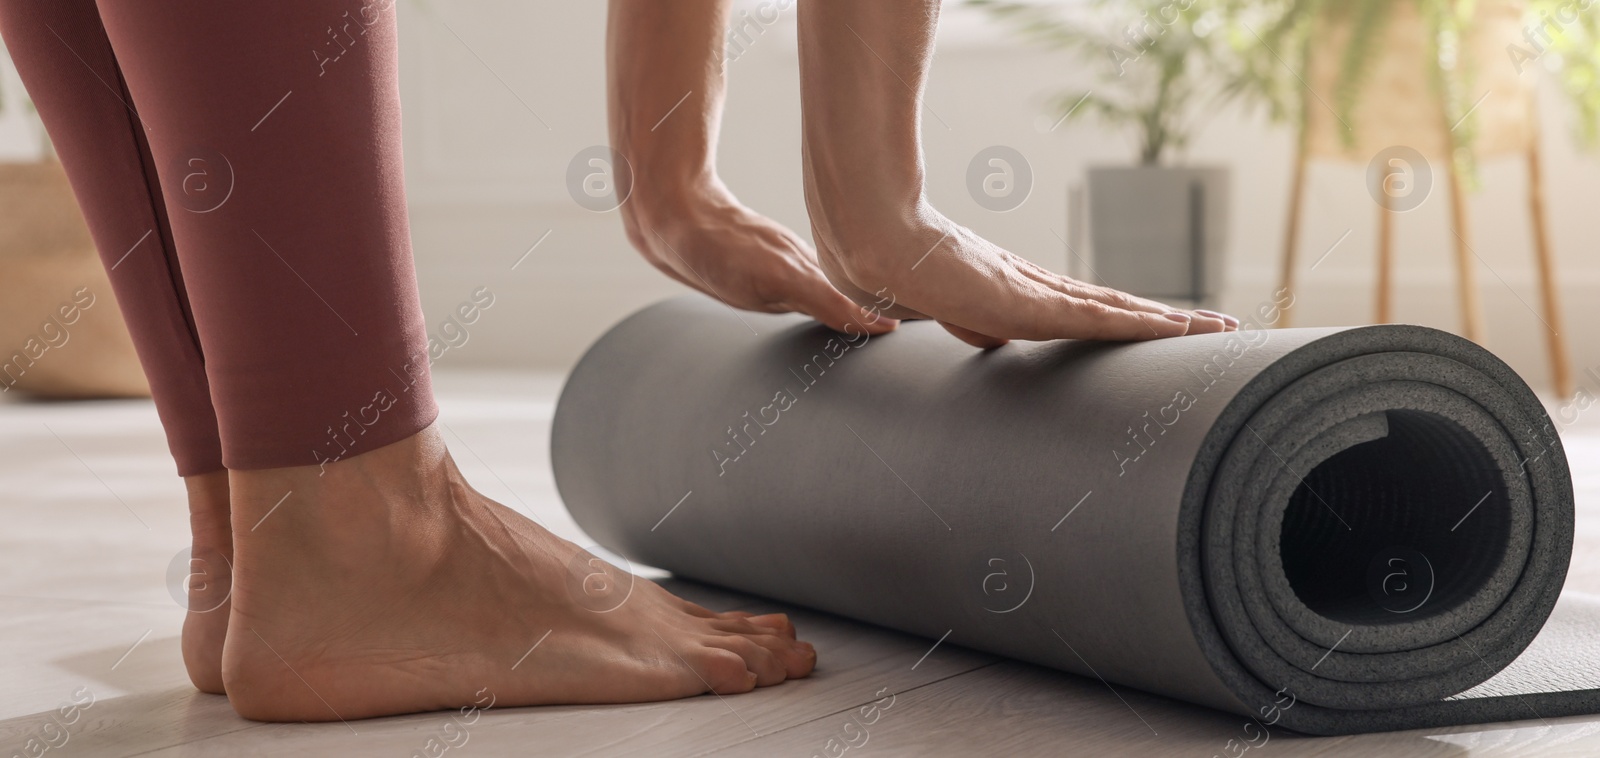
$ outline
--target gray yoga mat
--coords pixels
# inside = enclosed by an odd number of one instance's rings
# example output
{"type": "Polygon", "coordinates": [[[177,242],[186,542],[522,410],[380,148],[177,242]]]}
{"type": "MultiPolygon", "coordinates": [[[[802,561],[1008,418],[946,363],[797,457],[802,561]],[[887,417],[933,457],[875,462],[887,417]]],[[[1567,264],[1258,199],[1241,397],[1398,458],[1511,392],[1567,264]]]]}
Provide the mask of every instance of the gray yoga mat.
{"type": "Polygon", "coordinates": [[[1266,303],[1239,332],[1137,343],[1018,343],[985,353],[963,345],[929,322],[908,322],[890,336],[838,335],[800,317],[736,313],[709,298],[689,297],[652,305],[607,332],[574,369],[555,412],[552,445],[556,483],[575,520],[600,543],[631,559],[691,578],[1221,709],[1306,733],[1339,734],[1600,712],[1600,600],[1561,594],[1573,540],[1573,493],[1565,454],[1540,403],[1516,374],[1486,350],[1448,333],[1415,326],[1265,330],[1277,307],[1266,303]]]}

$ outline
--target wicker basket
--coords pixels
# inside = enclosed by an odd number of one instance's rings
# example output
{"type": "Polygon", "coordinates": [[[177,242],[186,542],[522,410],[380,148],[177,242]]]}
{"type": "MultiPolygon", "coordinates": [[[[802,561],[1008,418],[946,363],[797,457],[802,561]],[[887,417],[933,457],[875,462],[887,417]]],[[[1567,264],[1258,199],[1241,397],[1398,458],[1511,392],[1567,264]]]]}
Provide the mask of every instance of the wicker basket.
{"type": "Polygon", "coordinates": [[[128,397],[149,396],[149,390],[110,285],[62,169],[55,160],[41,162],[0,164],[0,290],[0,390],[54,398],[128,397]]]}
{"type": "MultiPolygon", "coordinates": [[[[1370,48],[1381,54],[1371,63],[1348,125],[1355,137],[1354,147],[1345,144],[1347,125],[1333,112],[1341,62],[1352,33],[1351,13],[1331,14],[1318,19],[1317,40],[1311,51],[1306,80],[1316,96],[1307,103],[1307,148],[1312,157],[1366,161],[1383,149],[1398,145],[1409,146],[1433,161],[1448,155],[1447,139],[1451,127],[1442,111],[1442,95],[1434,84],[1430,31],[1413,0],[1394,0],[1380,41],[1370,48]]],[[[1531,70],[1521,75],[1506,61],[1506,42],[1521,40],[1524,9],[1520,0],[1479,0],[1470,26],[1462,36],[1457,77],[1467,84],[1465,109],[1482,98],[1471,114],[1477,135],[1470,146],[1479,157],[1526,151],[1533,129],[1530,104],[1535,78],[1531,70]]]]}

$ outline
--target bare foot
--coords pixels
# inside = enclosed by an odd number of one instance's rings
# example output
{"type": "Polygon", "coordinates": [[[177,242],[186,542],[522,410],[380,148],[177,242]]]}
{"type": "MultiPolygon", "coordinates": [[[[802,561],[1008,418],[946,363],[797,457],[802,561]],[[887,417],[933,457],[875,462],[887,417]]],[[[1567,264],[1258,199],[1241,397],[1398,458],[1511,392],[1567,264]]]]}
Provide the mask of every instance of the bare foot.
{"type": "Polygon", "coordinates": [[[246,718],[273,721],[327,721],[482,705],[490,698],[496,706],[657,701],[711,692],[727,695],[809,674],[815,664],[815,649],[795,637],[786,617],[710,612],[600,561],[469,488],[453,464],[435,427],[398,443],[327,466],[322,476],[316,466],[231,473],[237,554],[233,603],[222,669],[231,703],[246,718]]]}
{"type": "Polygon", "coordinates": [[[181,636],[181,650],[186,669],[193,684],[202,692],[224,694],[222,671],[223,649],[230,611],[231,569],[233,554],[228,478],[226,470],[185,477],[191,521],[192,545],[187,586],[187,609],[181,636]]]}

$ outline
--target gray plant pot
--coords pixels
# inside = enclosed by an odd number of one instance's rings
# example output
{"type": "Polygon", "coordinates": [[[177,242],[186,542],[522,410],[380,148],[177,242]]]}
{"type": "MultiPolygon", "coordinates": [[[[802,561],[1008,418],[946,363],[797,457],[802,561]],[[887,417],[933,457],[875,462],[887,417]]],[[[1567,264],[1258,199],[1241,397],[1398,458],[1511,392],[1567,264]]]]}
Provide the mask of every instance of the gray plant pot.
{"type": "Polygon", "coordinates": [[[1222,291],[1229,212],[1229,170],[1224,167],[1137,167],[1091,167],[1088,172],[1088,199],[1094,275],[1102,284],[1140,296],[1199,304],[1212,304],[1222,291]]]}

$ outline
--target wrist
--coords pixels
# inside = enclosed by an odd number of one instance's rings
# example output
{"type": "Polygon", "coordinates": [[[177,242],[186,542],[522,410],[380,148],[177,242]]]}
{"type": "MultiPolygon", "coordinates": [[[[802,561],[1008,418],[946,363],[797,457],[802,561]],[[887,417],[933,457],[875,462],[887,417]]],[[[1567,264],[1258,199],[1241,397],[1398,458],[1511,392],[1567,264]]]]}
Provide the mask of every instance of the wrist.
{"type": "Polygon", "coordinates": [[[806,192],[807,206],[814,228],[828,246],[850,258],[856,257],[853,253],[895,247],[909,240],[916,240],[931,234],[937,238],[946,228],[943,217],[929,204],[920,192],[908,192],[898,195],[887,192],[860,193],[852,191],[835,192],[825,188],[808,187],[806,192]]]}
{"type": "Polygon", "coordinates": [[[695,171],[664,171],[646,163],[644,167],[632,165],[633,181],[630,195],[620,208],[624,222],[631,227],[636,226],[655,227],[678,222],[691,217],[711,206],[722,204],[727,196],[726,190],[713,171],[706,169],[695,171]]]}
{"type": "Polygon", "coordinates": [[[648,127],[633,123],[631,114],[623,114],[611,128],[612,147],[626,160],[632,176],[632,196],[652,202],[701,188],[715,179],[714,148],[707,135],[699,133],[672,134],[649,131],[648,127]]]}
{"type": "Polygon", "coordinates": [[[870,292],[886,286],[903,295],[910,295],[915,283],[910,278],[916,267],[943,246],[956,244],[961,230],[931,206],[921,193],[909,197],[849,203],[836,196],[826,203],[814,202],[809,209],[819,247],[826,246],[836,263],[850,280],[870,292]]]}

